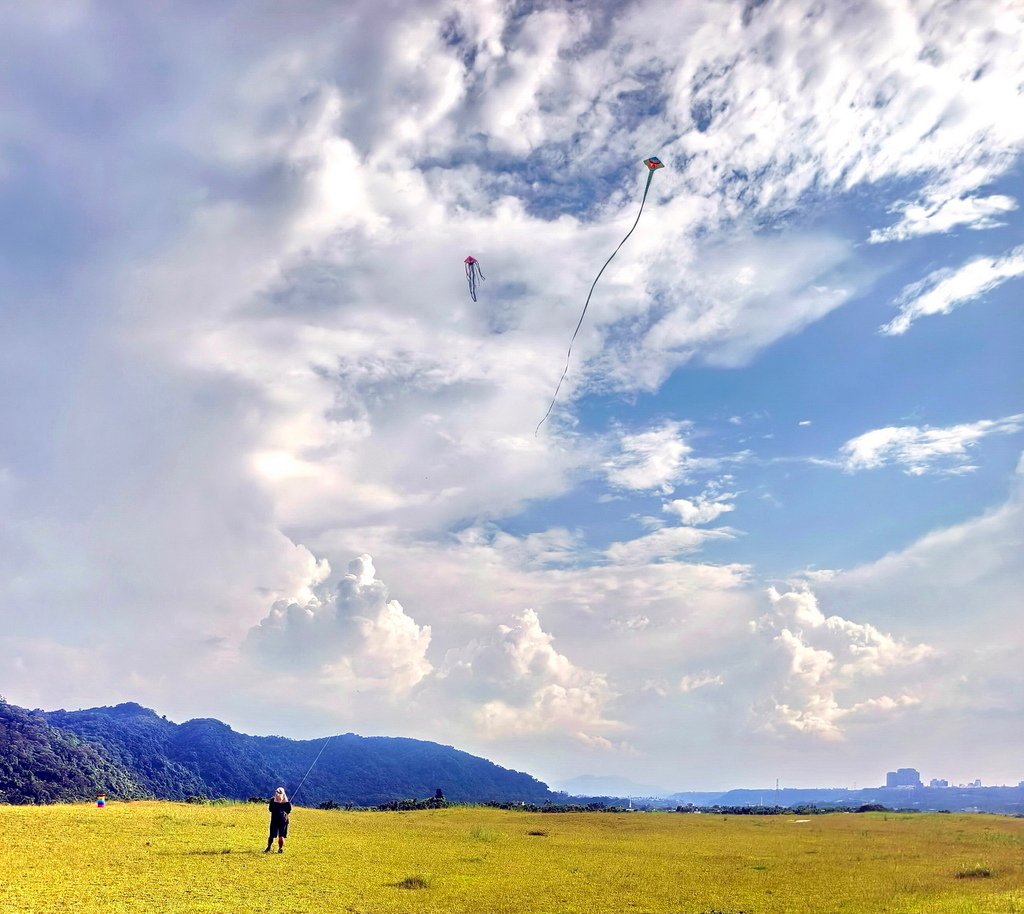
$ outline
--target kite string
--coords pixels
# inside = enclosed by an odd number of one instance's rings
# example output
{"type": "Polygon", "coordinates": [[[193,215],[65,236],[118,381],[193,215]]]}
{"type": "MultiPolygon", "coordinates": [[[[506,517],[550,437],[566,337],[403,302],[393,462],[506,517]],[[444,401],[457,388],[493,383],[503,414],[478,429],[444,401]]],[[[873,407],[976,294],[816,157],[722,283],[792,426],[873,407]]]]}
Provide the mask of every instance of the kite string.
{"type": "Polygon", "coordinates": [[[292,793],[290,799],[293,800],[300,790],[308,776],[319,760],[327,746],[333,737],[333,734],[327,738],[320,750],[320,751],[301,780],[298,787],[292,793]]]}
{"type": "Polygon", "coordinates": [[[566,364],[547,411],[538,424],[535,433],[535,437],[553,409],[561,386],[568,372],[573,344],[585,317],[593,291],[605,269],[634,231],[639,222],[655,170],[651,169],[648,173],[647,180],[641,203],[636,219],[631,228],[601,268],[592,284],[580,317],[570,341],[566,359],[566,364]]]}

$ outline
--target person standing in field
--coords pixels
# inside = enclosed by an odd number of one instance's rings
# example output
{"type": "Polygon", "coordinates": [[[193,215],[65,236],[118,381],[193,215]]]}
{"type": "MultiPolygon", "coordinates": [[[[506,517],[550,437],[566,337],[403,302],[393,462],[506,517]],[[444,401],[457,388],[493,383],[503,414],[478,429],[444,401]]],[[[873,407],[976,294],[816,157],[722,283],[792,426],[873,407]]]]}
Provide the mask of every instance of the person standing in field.
{"type": "Polygon", "coordinates": [[[283,787],[278,787],[269,803],[270,819],[270,828],[268,842],[264,852],[270,854],[275,837],[278,842],[278,853],[283,853],[285,840],[288,832],[289,818],[292,806],[283,787]]]}

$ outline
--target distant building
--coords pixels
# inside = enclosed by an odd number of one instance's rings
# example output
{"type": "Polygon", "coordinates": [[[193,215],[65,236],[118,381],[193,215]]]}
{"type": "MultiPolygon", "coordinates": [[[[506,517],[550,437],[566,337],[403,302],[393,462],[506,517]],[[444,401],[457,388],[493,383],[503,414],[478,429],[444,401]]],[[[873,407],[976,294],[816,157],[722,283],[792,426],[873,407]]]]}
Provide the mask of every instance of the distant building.
{"type": "Polygon", "coordinates": [[[929,783],[929,787],[936,788],[945,788],[949,786],[949,783],[947,779],[940,779],[932,778],[929,783]]]}
{"type": "Polygon", "coordinates": [[[919,787],[923,786],[918,770],[911,768],[900,768],[895,771],[887,772],[886,777],[886,787],[890,788],[899,787],[919,787]]]}

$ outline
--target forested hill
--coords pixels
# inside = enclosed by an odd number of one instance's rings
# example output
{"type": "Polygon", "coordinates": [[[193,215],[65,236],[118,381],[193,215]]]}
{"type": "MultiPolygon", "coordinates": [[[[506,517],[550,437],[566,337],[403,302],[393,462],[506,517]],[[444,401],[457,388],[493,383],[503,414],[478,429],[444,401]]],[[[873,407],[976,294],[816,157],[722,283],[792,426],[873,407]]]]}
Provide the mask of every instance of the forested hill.
{"type": "Polygon", "coordinates": [[[94,797],[102,791],[125,797],[143,797],[147,792],[138,779],[129,769],[114,762],[102,749],[71,734],[50,726],[41,713],[27,711],[0,700],[0,802],[13,804],[62,802],[94,797]]]}
{"type": "Polygon", "coordinates": [[[398,799],[431,797],[439,786],[452,802],[512,801],[543,802],[556,797],[545,785],[528,774],[512,771],[448,746],[407,738],[363,737],[350,733],[326,739],[303,741],[279,737],[258,737],[239,733],[216,719],[197,719],[177,724],[135,703],[77,711],[29,712],[3,703],[3,714],[20,722],[15,728],[0,729],[0,759],[16,758],[15,764],[0,763],[0,802],[45,802],[87,797],[102,789],[112,796],[147,796],[179,800],[196,797],[245,799],[254,796],[267,796],[280,784],[292,793],[323,748],[297,800],[304,806],[332,800],[340,804],[374,805],[398,799]],[[66,781],[62,790],[37,791],[43,769],[46,777],[66,781]],[[30,742],[36,747],[30,752],[12,752],[7,742],[23,748],[30,742]]]}

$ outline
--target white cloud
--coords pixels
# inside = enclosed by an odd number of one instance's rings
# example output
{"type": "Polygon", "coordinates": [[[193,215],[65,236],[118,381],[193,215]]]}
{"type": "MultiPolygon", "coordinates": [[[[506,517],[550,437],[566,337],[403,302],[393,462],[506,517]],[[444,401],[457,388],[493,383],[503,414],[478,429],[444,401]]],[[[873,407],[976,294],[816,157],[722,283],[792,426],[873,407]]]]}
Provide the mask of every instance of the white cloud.
{"type": "Polygon", "coordinates": [[[530,735],[553,731],[588,735],[590,739],[621,725],[606,717],[608,705],[614,695],[603,675],[578,667],[553,647],[553,637],[542,629],[537,612],[529,609],[522,612],[511,625],[502,625],[488,638],[476,640],[466,647],[449,651],[440,675],[452,686],[458,686],[460,696],[476,695],[472,717],[489,738],[530,735]]]}
{"type": "MultiPolygon", "coordinates": [[[[727,476],[709,483],[701,494],[691,499],[675,499],[662,504],[662,512],[676,516],[680,525],[673,527],[663,526],[662,519],[655,517],[640,518],[646,525],[655,528],[652,532],[633,539],[614,542],[604,550],[604,555],[612,564],[645,565],[650,563],[675,560],[682,556],[698,551],[710,540],[734,538],[736,531],[728,527],[697,529],[735,508],[730,499],[736,498],[734,493],[721,490],[724,483],[731,483],[732,477],[727,476]]],[[[695,459],[689,462],[695,464],[700,461],[695,459]]]]}
{"type": "MultiPolygon", "coordinates": [[[[805,56],[809,9],[796,4],[755,17],[752,26],[769,46],[788,58],[781,70],[788,75],[821,75],[818,81],[796,81],[766,94],[756,79],[768,77],[770,56],[727,73],[719,80],[734,91],[725,119],[734,132],[742,129],[751,137],[749,157],[778,146],[782,131],[793,125],[797,131],[782,146],[796,157],[790,168],[802,177],[808,170],[799,166],[813,163],[820,176],[850,187],[888,175],[929,173],[933,184],[970,184],[1009,166],[1004,150],[1021,147],[1021,127],[1004,123],[1009,111],[1019,111],[1022,101],[1012,88],[1014,73],[1021,71],[1020,20],[1007,9],[996,13],[988,2],[968,2],[949,7],[932,6],[919,13],[907,4],[867,4],[856,7],[819,7],[815,26],[829,31],[831,39],[813,46],[810,57],[805,56]],[[794,114],[798,107],[805,112],[802,123],[794,114]],[[786,147],[805,144],[805,152],[786,147]]],[[[716,101],[715,82],[706,94],[716,101]]]]}
{"type": "Polygon", "coordinates": [[[483,125],[490,145],[499,151],[526,154],[549,140],[552,132],[553,105],[558,101],[571,107],[561,115],[568,119],[576,112],[582,115],[584,108],[578,95],[571,91],[573,83],[559,91],[559,83],[565,73],[566,61],[586,30],[586,19],[561,10],[537,10],[526,18],[517,36],[516,47],[507,51],[488,68],[486,76],[487,105],[483,113],[483,125]]]}
{"type": "Polygon", "coordinates": [[[631,632],[642,631],[650,627],[651,621],[649,617],[641,614],[637,614],[624,619],[613,619],[610,624],[611,628],[618,631],[631,632]]]}
{"type": "MultiPolygon", "coordinates": [[[[1024,564],[1020,560],[1024,531],[1024,459],[1012,481],[1010,498],[965,522],[931,532],[910,545],[874,561],[819,581],[815,588],[823,600],[846,607],[849,614],[884,616],[889,624],[925,637],[936,653],[903,690],[894,684],[886,690],[889,696],[909,694],[921,700],[912,712],[919,722],[914,728],[914,750],[919,756],[943,759],[948,768],[962,771],[955,778],[964,781],[979,758],[998,758],[1019,744],[1020,720],[1024,710],[1024,681],[1019,660],[1024,646],[1019,625],[1020,595],[1024,590],[1024,564]],[[957,744],[970,747],[964,757],[946,756],[957,744]]],[[[870,666],[886,655],[877,659],[868,652],[858,660],[870,666]]]]}
{"type": "Polygon", "coordinates": [[[720,686],[725,684],[725,680],[722,675],[713,675],[704,671],[703,673],[692,675],[684,675],[678,683],[678,687],[681,692],[686,693],[710,686],[720,686]]]}
{"type": "Polygon", "coordinates": [[[723,514],[734,510],[735,506],[731,500],[735,497],[734,493],[712,491],[708,490],[693,499],[675,499],[662,505],[663,511],[677,516],[681,524],[688,526],[695,526],[710,523],[723,514]]]}
{"type": "Polygon", "coordinates": [[[464,529],[456,536],[459,542],[468,546],[482,546],[495,557],[519,567],[538,567],[577,562],[586,556],[588,551],[579,533],[558,528],[517,536],[506,533],[493,525],[479,525],[464,529]]]}
{"type": "Polygon", "coordinates": [[[853,248],[846,240],[819,231],[811,235],[792,230],[782,235],[751,235],[725,240],[717,233],[694,254],[685,272],[669,271],[665,279],[659,281],[661,294],[675,304],[665,315],[658,317],[637,341],[622,350],[621,357],[627,377],[642,379],[655,388],[672,368],[693,359],[724,367],[744,366],[763,348],[825,316],[865,287],[870,277],[853,271],[853,248]],[[745,265],[739,273],[732,268],[737,261],[745,265]]]}
{"type": "Polygon", "coordinates": [[[1017,201],[1005,195],[991,195],[986,197],[971,196],[933,200],[922,203],[904,203],[897,205],[894,211],[902,213],[902,217],[898,223],[885,229],[873,229],[869,237],[869,243],[905,240],[912,237],[936,233],[944,233],[962,225],[974,231],[998,227],[1004,224],[997,218],[1017,209],[1017,201]]]}
{"type": "Polygon", "coordinates": [[[627,756],[635,756],[639,754],[633,745],[626,740],[616,741],[610,740],[606,737],[590,735],[582,732],[578,732],[572,735],[576,741],[586,748],[604,753],[617,753],[627,756]]]}
{"type": "Polygon", "coordinates": [[[968,463],[969,449],[988,435],[1017,433],[1024,425],[1024,413],[994,420],[984,420],[941,428],[908,426],[874,429],[847,441],[840,450],[840,465],[849,472],[877,468],[888,465],[902,465],[908,474],[917,476],[929,473],[962,473],[976,469],[968,463]]]}
{"type": "Polygon", "coordinates": [[[610,561],[617,564],[641,565],[664,560],[673,560],[700,550],[704,544],[713,539],[731,538],[736,534],[728,528],[702,529],[686,526],[661,529],[635,539],[613,543],[606,549],[605,554],[610,561]]]}
{"type": "MultiPolygon", "coordinates": [[[[348,571],[339,582],[335,593],[327,593],[322,588],[304,604],[284,600],[276,602],[265,619],[250,632],[250,647],[269,662],[270,669],[309,669],[311,677],[326,685],[349,689],[373,689],[397,695],[408,692],[433,670],[425,654],[432,638],[430,626],[418,626],[397,600],[389,599],[387,587],[376,577],[372,557],[363,554],[351,562],[348,571]]],[[[325,565],[317,574],[326,578],[330,568],[325,565]]]]}
{"type": "Polygon", "coordinates": [[[957,269],[941,269],[931,273],[921,281],[905,287],[896,300],[901,312],[895,319],[879,328],[881,333],[889,335],[900,335],[906,332],[915,320],[925,316],[948,313],[965,303],[973,301],[1005,282],[1024,273],[1024,246],[1019,246],[1000,257],[983,256],[972,259],[957,269]]]}
{"type": "Polygon", "coordinates": [[[692,452],[692,447],[686,442],[684,434],[689,428],[689,422],[668,421],[650,431],[622,435],[619,443],[620,453],[605,463],[604,468],[609,481],[613,486],[634,491],[653,490],[669,493],[677,483],[686,477],[686,459],[692,452]]]}
{"type": "Polygon", "coordinates": [[[851,715],[881,714],[919,703],[915,695],[905,692],[894,698],[888,695],[877,695],[842,703],[843,696],[863,693],[867,680],[917,665],[933,653],[926,644],[909,645],[867,623],[857,623],[836,615],[824,616],[812,591],[806,590],[781,593],[770,587],[768,594],[773,609],[754,624],[754,630],[770,638],[779,659],[772,699],[757,704],[765,729],[784,732],[788,729],[825,739],[843,739],[843,720],[851,715]]]}

